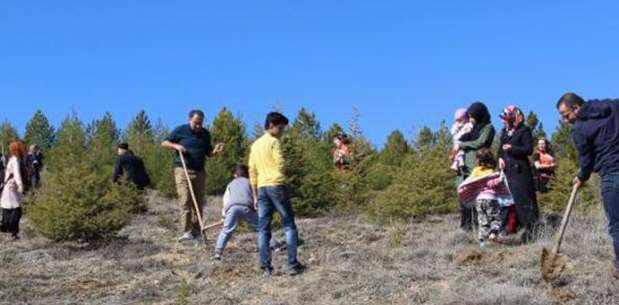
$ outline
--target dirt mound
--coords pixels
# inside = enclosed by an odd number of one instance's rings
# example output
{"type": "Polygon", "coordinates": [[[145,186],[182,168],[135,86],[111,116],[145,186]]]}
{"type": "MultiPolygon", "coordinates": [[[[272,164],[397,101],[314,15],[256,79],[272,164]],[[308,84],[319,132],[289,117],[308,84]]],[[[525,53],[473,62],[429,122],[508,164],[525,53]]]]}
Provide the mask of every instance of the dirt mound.
{"type": "Polygon", "coordinates": [[[567,264],[564,256],[557,253],[553,253],[544,248],[542,251],[540,266],[543,279],[547,282],[552,282],[556,280],[561,274],[564,270],[567,264]]]}
{"type": "Polygon", "coordinates": [[[573,291],[566,289],[553,289],[549,291],[548,290],[547,295],[549,298],[558,302],[561,304],[565,304],[570,302],[576,299],[576,295],[573,291]]]}
{"type": "Polygon", "coordinates": [[[504,260],[504,252],[499,252],[485,253],[477,249],[470,249],[472,250],[465,251],[456,257],[455,261],[457,265],[462,266],[473,266],[487,264],[498,263],[504,260]]]}

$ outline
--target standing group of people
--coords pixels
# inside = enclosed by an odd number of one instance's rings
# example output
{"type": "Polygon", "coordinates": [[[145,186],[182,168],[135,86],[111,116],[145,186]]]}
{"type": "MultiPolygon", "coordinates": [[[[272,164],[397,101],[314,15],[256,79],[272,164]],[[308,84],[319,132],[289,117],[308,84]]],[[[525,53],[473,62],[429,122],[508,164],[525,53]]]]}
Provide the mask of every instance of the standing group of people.
{"type": "MultiPolygon", "coordinates": [[[[460,209],[461,215],[460,227],[468,232],[478,225],[481,245],[487,239],[500,239],[521,229],[521,241],[526,242],[533,238],[536,223],[539,215],[533,167],[529,159],[534,151],[534,141],[531,129],[525,123],[524,113],[517,106],[511,105],[505,108],[499,116],[504,125],[500,132],[497,159],[491,151],[496,132],[491,122],[491,116],[486,105],[477,101],[467,109],[460,109],[456,112],[454,125],[452,132],[455,142],[452,155],[452,167],[458,174],[457,184],[460,186],[473,180],[498,173],[500,176],[488,180],[486,185],[478,186],[478,194],[477,203],[469,205],[462,204],[460,209]],[[498,200],[497,187],[509,189],[511,200],[498,200]]],[[[546,157],[541,150],[539,166],[547,166],[546,157]]],[[[469,192],[471,189],[459,190],[469,192]]]]}
{"type": "MultiPolygon", "coordinates": [[[[555,173],[556,161],[548,141],[542,137],[535,142],[530,128],[526,126],[524,113],[516,106],[507,106],[500,115],[503,125],[500,135],[496,161],[491,149],[495,133],[487,107],[481,103],[474,103],[467,110],[457,110],[453,129],[454,143],[451,168],[457,172],[460,197],[463,201],[461,207],[461,228],[469,232],[475,224],[479,226],[479,239],[482,246],[487,239],[497,239],[520,230],[522,243],[534,239],[539,214],[536,192],[548,192],[550,179],[555,173]],[[474,199],[474,204],[467,204],[470,200],[462,199],[474,199]]],[[[601,188],[604,210],[608,220],[608,230],[612,239],[615,257],[609,268],[610,278],[619,279],[619,102],[586,101],[574,93],[566,93],[556,102],[556,107],[563,121],[572,126],[572,136],[579,154],[580,169],[574,180],[574,188],[580,188],[595,171],[601,176],[601,188]]]]}
{"type": "MultiPolygon", "coordinates": [[[[221,259],[227,242],[238,226],[239,220],[247,221],[251,227],[258,230],[258,239],[260,266],[264,276],[271,276],[273,272],[271,256],[278,244],[272,237],[271,227],[274,213],[279,212],[286,236],[286,247],[288,258],[285,270],[288,275],[300,274],[305,268],[297,259],[298,232],[295,220],[295,215],[290,199],[290,191],[287,186],[284,170],[284,157],[282,153],[280,141],[290,121],[281,113],[272,112],[267,114],[264,127],[266,132],[251,145],[248,165],[239,165],[234,173],[235,177],[226,188],[223,211],[224,223],[214,250],[213,259],[221,259]]],[[[209,131],[203,127],[204,113],[199,110],[192,110],[189,114],[189,123],[176,127],[161,145],[177,152],[175,175],[183,232],[178,241],[192,240],[200,236],[202,230],[198,221],[198,212],[201,216],[204,204],[206,187],[205,161],[207,157],[215,156],[225,150],[223,142],[213,146],[209,131]],[[190,183],[195,193],[197,209],[193,206],[190,183]],[[182,157],[186,161],[187,175],[184,171],[182,157]]]]}
{"type": "Polygon", "coordinates": [[[39,188],[41,181],[41,172],[43,168],[43,154],[37,145],[31,145],[27,153],[25,143],[19,140],[15,140],[9,144],[8,155],[7,159],[3,154],[0,158],[0,206],[2,213],[2,218],[0,224],[0,232],[6,233],[10,233],[13,239],[19,239],[19,225],[22,214],[22,206],[23,196],[33,188],[39,188]]]}

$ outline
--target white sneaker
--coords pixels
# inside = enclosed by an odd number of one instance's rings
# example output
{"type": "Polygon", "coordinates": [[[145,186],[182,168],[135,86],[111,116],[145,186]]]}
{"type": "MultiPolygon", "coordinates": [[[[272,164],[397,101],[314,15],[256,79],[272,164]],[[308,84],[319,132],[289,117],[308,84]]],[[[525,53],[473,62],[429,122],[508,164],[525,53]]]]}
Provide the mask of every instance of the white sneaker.
{"type": "Polygon", "coordinates": [[[491,233],[489,236],[489,240],[493,241],[496,240],[497,236],[495,233],[491,233]]]}
{"type": "Polygon", "coordinates": [[[193,234],[192,236],[191,232],[185,232],[182,236],[178,238],[178,242],[181,242],[190,240],[194,239],[193,234]]]}

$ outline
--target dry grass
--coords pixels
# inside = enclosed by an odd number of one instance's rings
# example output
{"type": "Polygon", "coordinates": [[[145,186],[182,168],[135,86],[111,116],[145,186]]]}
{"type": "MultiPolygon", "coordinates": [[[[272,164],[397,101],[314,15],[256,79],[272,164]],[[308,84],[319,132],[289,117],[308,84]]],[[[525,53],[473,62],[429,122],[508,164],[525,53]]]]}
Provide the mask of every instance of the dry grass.
{"type": "MultiPolygon", "coordinates": [[[[150,197],[150,212],[136,218],[132,225],[123,230],[120,238],[106,244],[88,245],[74,243],[54,244],[27,231],[21,241],[10,242],[6,236],[0,237],[0,304],[302,304],[489,304],[619,304],[619,282],[610,282],[606,274],[611,252],[602,213],[590,216],[577,216],[568,228],[563,252],[568,258],[569,263],[560,282],[552,288],[542,281],[539,269],[539,257],[543,247],[551,248],[551,232],[543,232],[540,242],[524,246],[490,245],[482,250],[478,249],[474,236],[456,231],[456,216],[432,217],[421,223],[387,226],[372,224],[355,217],[342,218],[332,217],[298,221],[301,237],[305,242],[299,251],[300,258],[310,268],[303,276],[289,277],[278,272],[272,279],[264,280],[257,271],[258,259],[255,233],[237,234],[226,250],[223,262],[208,261],[212,249],[205,250],[200,243],[177,244],[175,240],[177,236],[176,204],[156,197],[150,197]]],[[[219,202],[213,198],[209,204],[210,221],[219,213],[219,202]]],[[[276,254],[274,265],[279,271],[285,262],[285,252],[276,254]]],[[[209,238],[212,242],[218,233],[209,230],[209,238]]]]}

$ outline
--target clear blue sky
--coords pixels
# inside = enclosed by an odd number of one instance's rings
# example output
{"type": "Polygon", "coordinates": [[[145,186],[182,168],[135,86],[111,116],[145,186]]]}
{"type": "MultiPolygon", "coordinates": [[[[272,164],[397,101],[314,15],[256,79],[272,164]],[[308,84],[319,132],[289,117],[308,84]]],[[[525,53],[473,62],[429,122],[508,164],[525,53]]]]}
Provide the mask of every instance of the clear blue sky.
{"type": "Polygon", "coordinates": [[[588,98],[617,97],[619,75],[619,5],[617,1],[358,1],[285,1],[188,1],[136,0],[128,1],[2,0],[0,6],[0,119],[7,118],[23,132],[24,124],[38,107],[43,110],[56,126],[73,109],[87,122],[109,110],[122,127],[142,108],[154,119],[160,117],[171,126],[184,122],[188,110],[195,107],[204,109],[210,118],[224,105],[244,117],[250,128],[277,104],[291,117],[301,105],[317,113],[324,127],[336,121],[346,124],[355,105],[360,111],[363,131],[376,144],[381,145],[390,131],[399,128],[410,138],[414,130],[424,125],[436,127],[442,119],[451,120],[454,109],[479,99],[490,105],[495,123],[499,111],[507,104],[516,103],[524,109],[537,111],[548,128],[553,128],[558,119],[553,104],[564,91],[572,90],[588,98]]]}

